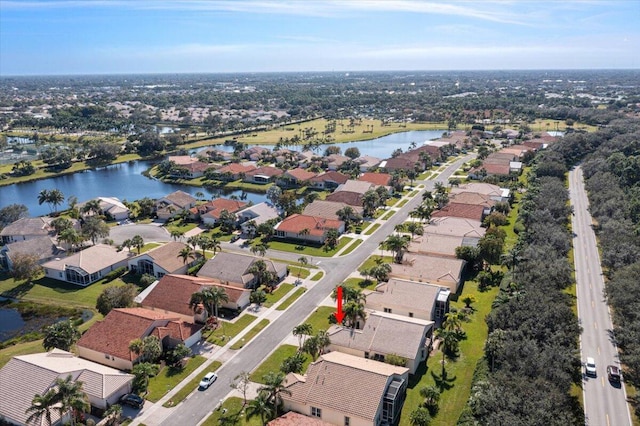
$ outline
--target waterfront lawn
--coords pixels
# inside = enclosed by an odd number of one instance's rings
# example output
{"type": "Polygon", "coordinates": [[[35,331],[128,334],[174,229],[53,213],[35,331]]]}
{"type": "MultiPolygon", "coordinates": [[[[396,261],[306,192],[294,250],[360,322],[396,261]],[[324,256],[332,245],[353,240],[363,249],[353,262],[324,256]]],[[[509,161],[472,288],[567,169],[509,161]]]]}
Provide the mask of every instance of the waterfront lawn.
{"type": "Polygon", "coordinates": [[[286,309],[306,291],[306,288],[302,287],[300,288],[299,288],[290,296],[280,304],[276,307],[276,310],[280,310],[281,311],[286,309]]]}
{"type": "MultiPolygon", "coordinates": [[[[250,376],[250,381],[258,383],[265,384],[263,377],[270,372],[279,372],[283,361],[288,358],[294,355],[298,352],[298,346],[285,344],[276,348],[274,352],[253,371],[250,376]]],[[[305,353],[306,360],[305,360],[301,374],[305,373],[308,366],[311,362],[311,357],[305,353]]]]}
{"type": "Polygon", "coordinates": [[[221,321],[221,326],[207,336],[207,341],[219,346],[223,346],[253,322],[258,317],[248,314],[244,314],[234,322],[221,321]]]}
{"type": "Polygon", "coordinates": [[[302,323],[308,323],[312,325],[314,334],[320,330],[327,330],[331,325],[328,318],[331,314],[335,312],[335,308],[328,306],[320,306],[306,319],[302,323]]]}
{"type": "Polygon", "coordinates": [[[270,249],[319,257],[331,257],[348,244],[353,239],[349,237],[342,237],[336,247],[330,250],[325,250],[325,247],[321,246],[320,247],[316,246],[306,245],[300,242],[296,243],[282,240],[270,240],[268,243],[270,249]]]}
{"type": "MultiPolygon", "coordinates": [[[[421,388],[430,385],[441,385],[442,391],[438,413],[429,425],[436,426],[446,426],[456,424],[461,413],[469,398],[472,378],[477,364],[484,354],[483,348],[488,334],[488,328],[484,319],[491,310],[491,305],[498,291],[496,286],[485,292],[479,292],[477,282],[467,281],[464,285],[463,295],[471,294],[476,298],[476,302],[471,306],[476,310],[470,315],[469,320],[462,323],[462,327],[466,334],[466,339],[460,341],[460,349],[459,356],[456,360],[447,359],[445,364],[446,376],[446,381],[442,382],[442,352],[436,351],[428,357],[426,367],[422,364],[410,380],[399,426],[410,426],[410,413],[420,405],[424,399],[419,392],[421,388]]],[[[450,305],[458,309],[464,307],[464,303],[460,299],[450,305]]]]}
{"type": "Polygon", "coordinates": [[[30,283],[22,282],[18,282],[4,273],[0,275],[0,295],[8,297],[48,304],[56,304],[86,308],[94,308],[98,297],[105,288],[124,285],[124,282],[120,278],[107,282],[103,279],[86,287],[83,287],[60,281],[44,277],[37,279],[30,283]]]}
{"type": "MultiPolygon", "coordinates": [[[[162,405],[167,408],[173,407],[181,402],[189,395],[195,390],[199,387],[199,383],[202,377],[196,376],[171,397],[172,398],[162,405]]],[[[220,361],[213,361],[207,368],[207,372],[214,372],[222,365],[220,361]]]]}
{"type": "Polygon", "coordinates": [[[158,375],[149,379],[149,383],[147,395],[144,398],[152,402],[156,402],[183,380],[203,363],[207,359],[198,355],[189,360],[184,369],[180,370],[167,366],[163,368],[158,375]]]}
{"type": "Polygon", "coordinates": [[[15,356],[31,354],[43,352],[45,351],[43,347],[43,339],[39,339],[34,341],[16,344],[0,350],[0,368],[2,368],[11,358],[15,356]]]}
{"type": "Polygon", "coordinates": [[[243,399],[238,397],[232,397],[225,400],[220,408],[216,409],[200,426],[218,426],[223,425],[246,426],[263,426],[259,415],[254,416],[247,418],[244,412],[243,399]]]}
{"type": "Polygon", "coordinates": [[[291,284],[285,283],[281,283],[276,290],[271,293],[267,293],[267,301],[262,305],[266,307],[270,307],[277,302],[289,292],[294,286],[291,284]]]}
{"type": "Polygon", "coordinates": [[[364,231],[364,235],[370,235],[376,231],[381,225],[380,223],[374,223],[370,226],[364,231]]]}
{"type": "Polygon", "coordinates": [[[241,349],[245,344],[250,342],[253,337],[254,337],[261,331],[269,324],[269,320],[263,319],[244,335],[242,339],[233,344],[229,349],[236,350],[241,349]]]}

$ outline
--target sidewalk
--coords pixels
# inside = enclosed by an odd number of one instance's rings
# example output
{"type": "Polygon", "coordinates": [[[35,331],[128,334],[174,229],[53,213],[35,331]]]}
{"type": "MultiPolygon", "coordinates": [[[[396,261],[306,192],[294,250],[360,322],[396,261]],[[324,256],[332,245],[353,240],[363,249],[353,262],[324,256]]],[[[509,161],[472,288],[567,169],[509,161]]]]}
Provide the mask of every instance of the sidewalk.
{"type": "MultiPolygon", "coordinates": [[[[237,342],[243,340],[246,334],[263,319],[268,319],[270,324],[285,312],[276,310],[279,305],[289,297],[300,287],[310,288],[315,282],[310,280],[311,274],[309,278],[301,279],[302,284],[295,286],[277,302],[267,309],[263,306],[256,310],[254,304],[244,311],[257,317],[252,323],[230,340],[223,347],[217,346],[202,340],[192,346],[192,351],[196,354],[204,356],[207,360],[175,387],[155,403],[147,407],[150,403],[148,402],[138,416],[134,419],[131,425],[145,424],[150,426],[160,424],[168,417],[175,406],[170,408],[163,407],[163,404],[170,400],[181,388],[195,378],[202,375],[215,360],[224,363],[229,361],[241,350],[233,350],[229,348],[237,342]]],[[[293,284],[297,277],[289,276],[282,283],[293,284]]],[[[235,392],[232,388],[225,399],[235,392]]],[[[254,390],[257,394],[258,383],[254,390]]],[[[254,339],[260,334],[259,332],[254,339]]]]}

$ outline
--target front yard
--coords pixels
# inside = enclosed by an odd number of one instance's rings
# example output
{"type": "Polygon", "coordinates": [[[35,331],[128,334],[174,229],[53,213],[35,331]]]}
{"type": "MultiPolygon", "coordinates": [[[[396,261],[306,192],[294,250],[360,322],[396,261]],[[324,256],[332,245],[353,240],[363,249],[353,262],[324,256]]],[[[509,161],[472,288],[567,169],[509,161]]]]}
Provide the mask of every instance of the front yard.
{"type": "MultiPolygon", "coordinates": [[[[283,361],[287,358],[296,354],[298,350],[297,346],[284,344],[280,346],[250,374],[250,378],[252,382],[264,384],[263,376],[270,372],[278,372],[283,361]]],[[[308,366],[311,362],[311,357],[306,354],[306,359],[303,365],[303,369],[301,375],[305,373],[308,366]]]]}
{"type": "Polygon", "coordinates": [[[255,320],[258,317],[248,314],[244,314],[234,322],[221,321],[221,326],[207,336],[207,341],[219,346],[224,346],[230,340],[237,335],[255,320]]]}
{"type": "Polygon", "coordinates": [[[156,402],[183,380],[196,369],[205,362],[206,358],[200,356],[196,356],[191,358],[184,369],[178,370],[168,366],[162,369],[158,375],[149,379],[148,393],[144,398],[150,401],[156,402]]]}

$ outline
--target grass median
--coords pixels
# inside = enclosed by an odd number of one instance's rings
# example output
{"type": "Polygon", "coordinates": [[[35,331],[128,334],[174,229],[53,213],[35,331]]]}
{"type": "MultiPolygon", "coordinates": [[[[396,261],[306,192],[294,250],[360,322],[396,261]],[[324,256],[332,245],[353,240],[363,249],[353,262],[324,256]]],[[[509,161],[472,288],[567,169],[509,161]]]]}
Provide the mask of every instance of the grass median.
{"type": "Polygon", "coordinates": [[[258,317],[248,314],[244,314],[234,322],[228,322],[222,321],[221,326],[207,336],[207,341],[219,346],[223,346],[242,331],[258,317]]]}
{"type": "MultiPolygon", "coordinates": [[[[185,385],[177,392],[176,392],[172,398],[162,405],[167,408],[173,407],[181,402],[189,395],[198,388],[201,376],[195,377],[185,385]]],[[[207,367],[207,372],[211,371],[212,372],[217,370],[222,364],[220,361],[215,361],[207,367]]]]}
{"type": "Polygon", "coordinates": [[[244,335],[243,338],[238,341],[231,346],[231,350],[237,350],[242,348],[245,344],[249,343],[251,339],[267,326],[269,324],[269,320],[263,319],[255,326],[244,335]]]}
{"type": "Polygon", "coordinates": [[[290,296],[279,305],[275,309],[281,311],[286,309],[298,299],[306,290],[306,288],[302,287],[300,288],[299,288],[290,296]]]}
{"type": "Polygon", "coordinates": [[[156,402],[205,362],[206,358],[198,355],[190,359],[186,366],[181,370],[170,367],[165,367],[157,376],[150,378],[149,382],[148,393],[144,398],[152,402],[156,402]]]}

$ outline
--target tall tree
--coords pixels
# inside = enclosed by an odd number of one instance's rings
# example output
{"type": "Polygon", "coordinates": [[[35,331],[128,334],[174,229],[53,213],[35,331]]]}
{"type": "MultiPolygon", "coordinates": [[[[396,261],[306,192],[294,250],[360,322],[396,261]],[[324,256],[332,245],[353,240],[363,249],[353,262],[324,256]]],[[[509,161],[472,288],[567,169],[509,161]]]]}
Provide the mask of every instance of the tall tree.
{"type": "Polygon", "coordinates": [[[306,336],[310,336],[313,332],[313,328],[311,324],[307,323],[303,323],[293,328],[293,335],[298,337],[299,349],[301,350],[303,346],[306,339],[305,335],[306,336]]]}
{"type": "Polygon", "coordinates": [[[67,351],[70,351],[71,347],[80,339],[81,335],[77,328],[74,326],[70,320],[58,322],[46,328],[43,343],[44,348],[48,351],[54,348],[56,348],[67,351]]]}
{"type": "Polygon", "coordinates": [[[405,235],[393,234],[387,238],[384,242],[385,248],[390,251],[394,254],[394,263],[402,263],[404,255],[409,246],[410,242],[409,236],[405,235]]]}
{"type": "Polygon", "coordinates": [[[240,392],[243,396],[243,408],[247,403],[247,392],[251,383],[250,376],[250,372],[244,371],[235,376],[233,381],[230,385],[231,388],[240,392]]]}
{"type": "Polygon", "coordinates": [[[54,383],[54,387],[57,387],[57,397],[61,404],[60,409],[61,413],[71,412],[71,424],[74,425],[79,414],[90,410],[90,405],[88,396],[83,390],[83,382],[79,381],[75,381],[71,375],[68,375],[65,379],[57,378],[54,383]]]}
{"type": "Polygon", "coordinates": [[[229,298],[227,294],[223,288],[215,286],[211,286],[202,290],[203,301],[208,305],[209,313],[213,313],[216,318],[218,317],[218,308],[224,303],[229,302],[229,298]]]}
{"type": "Polygon", "coordinates": [[[259,388],[258,392],[266,391],[269,396],[269,400],[274,408],[275,417],[278,417],[278,408],[282,401],[281,395],[291,395],[291,391],[288,390],[285,385],[285,375],[281,372],[270,372],[263,376],[265,385],[259,388]]]}
{"type": "Polygon", "coordinates": [[[82,233],[88,237],[92,242],[94,246],[100,238],[105,238],[109,236],[110,230],[109,226],[101,219],[95,216],[87,217],[82,226],[82,233]]]}
{"type": "Polygon", "coordinates": [[[59,401],[57,391],[51,388],[43,394],[36,394],[33,399],[30,407],[25,412],[25,414],[29,414],[27,421],[28,424],[41,424],[44,419],[49,426],[51,426],[53,418],[52,416],[54,411],[60,412],[58,405],[59,401]]]}
{"type": "Polygon", "coordinates": [[[247,409],[247,416],[249,417],[259,415],[261,420],[261,424],[265,426],[266,424],[265,418],[270,418],[274,411],[269,401],[270,401],[269,393],[265,391],[260,391],[255,399],[249,402],[247,409]]]}
{"type": "Polygon", "coordinates": [[[136,235],[131,238],[130,242],[132,247],[135,247],[139,255],[141,252],[141,250],[144,245],[144,241],[142,236],[138,235],[136,235]]]}

